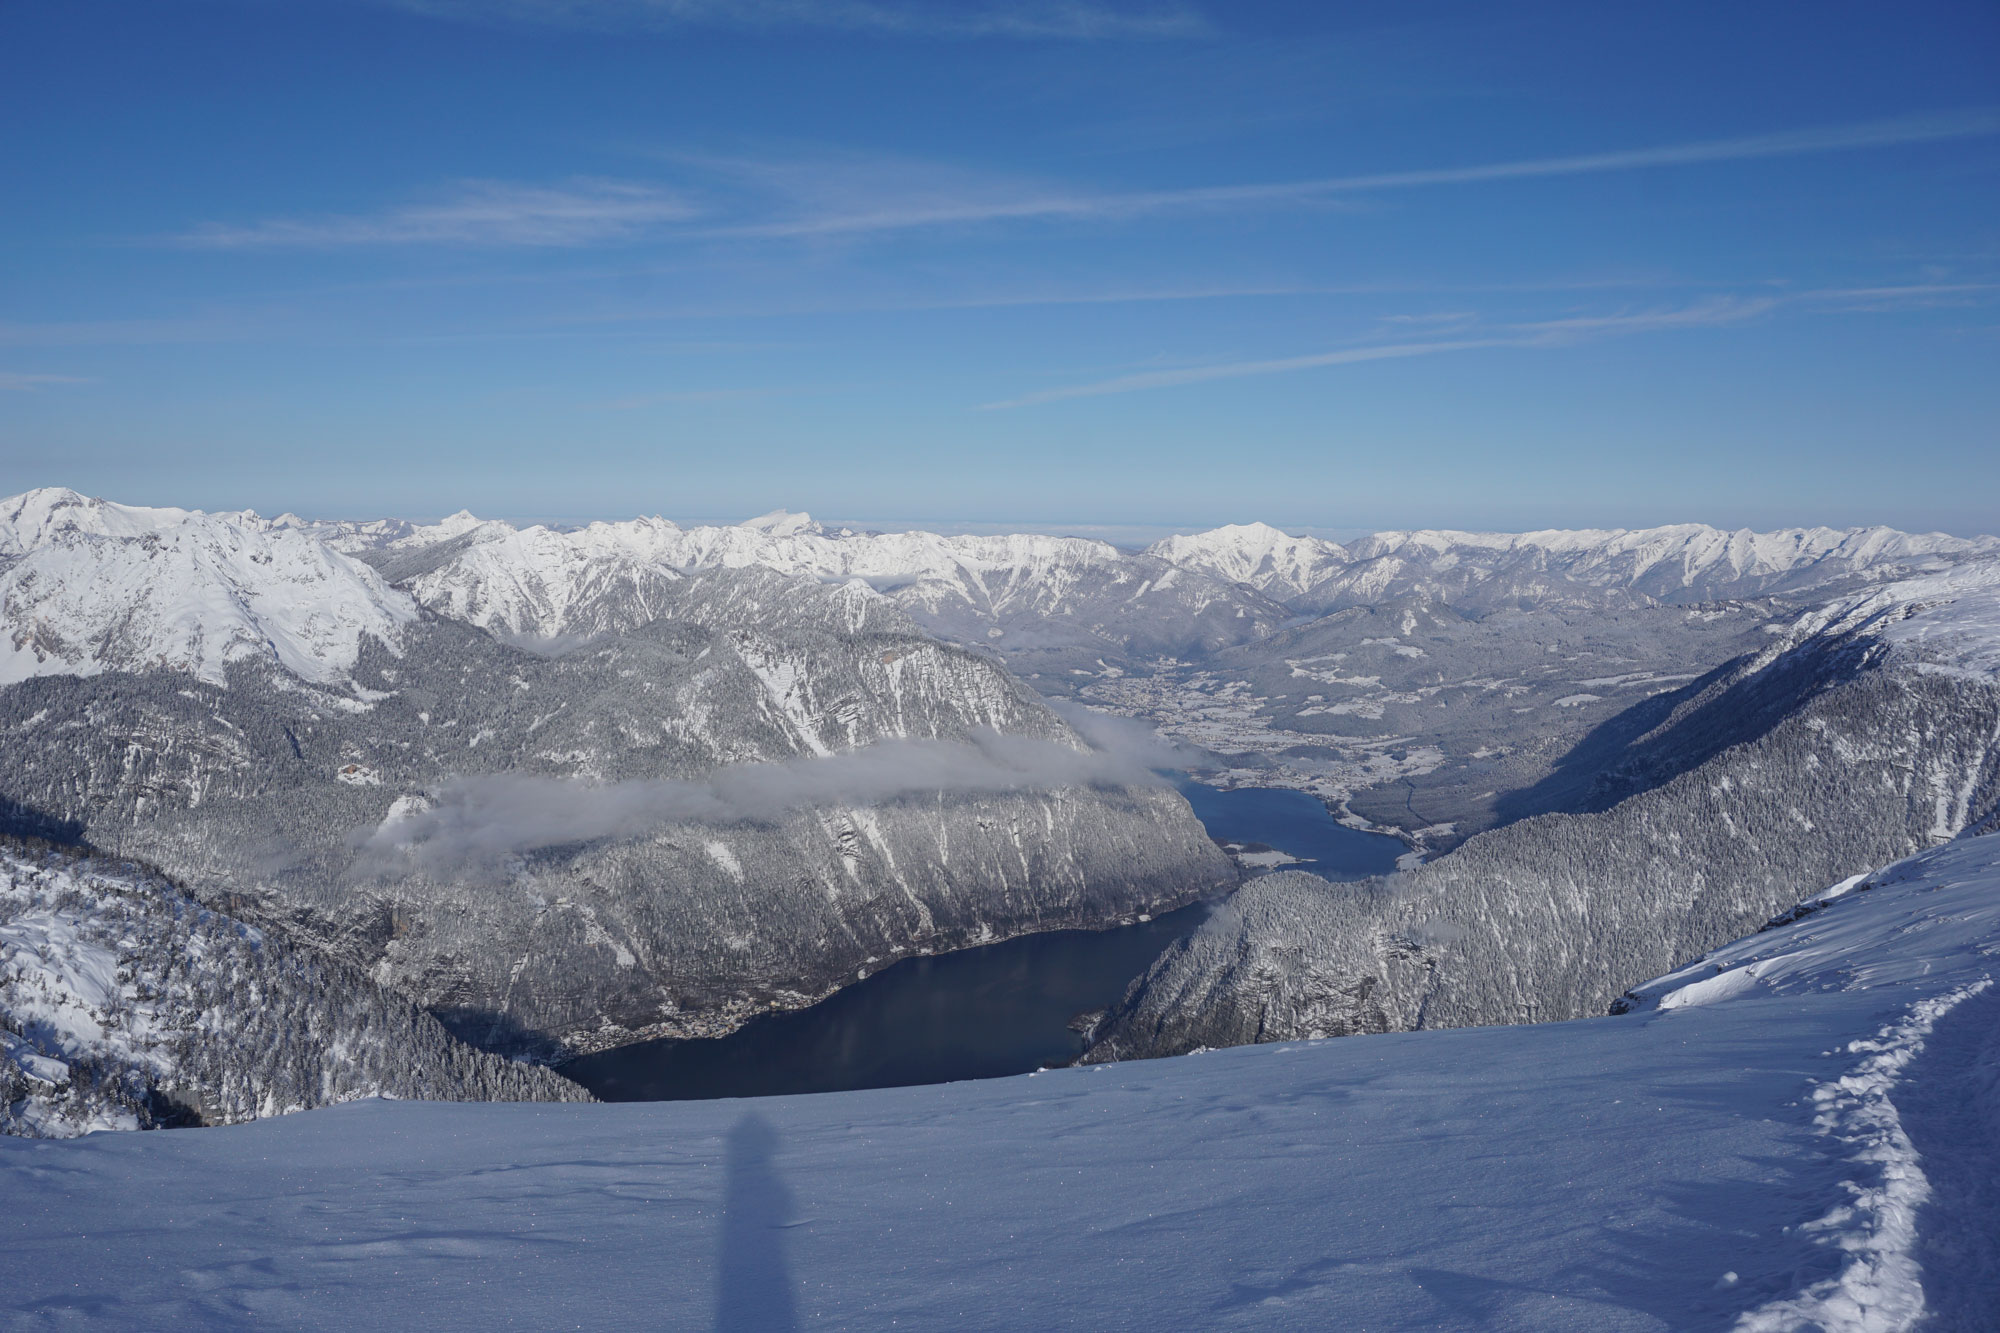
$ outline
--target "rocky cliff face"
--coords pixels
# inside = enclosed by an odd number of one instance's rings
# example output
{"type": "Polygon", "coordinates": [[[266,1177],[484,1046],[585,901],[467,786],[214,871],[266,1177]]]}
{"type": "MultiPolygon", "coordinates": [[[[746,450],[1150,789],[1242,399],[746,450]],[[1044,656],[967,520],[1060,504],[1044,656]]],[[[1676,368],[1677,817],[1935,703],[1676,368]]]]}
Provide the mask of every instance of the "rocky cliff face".
{"type": "Polygon", "coordinates": [[[1202,1046],[1419,1028],[1565,1019],[1600,1013],[1628,986],[1749,931],[1817,887],[1871,869],[1992,820],[2000,789],[2000,575],[1988,566],[1966,578],[1922,580],[1806,618],[1789,640],[1718,671],[1656,727],[1629,739],[1623,759],[1605,766],[1606,808],[1531,818],[1479,836],[1440,860],[1389,879],[1335,886],[1295,872],[1248,884],[1196,935],[1161,958],[1099,1029],[1089,1060],[1165,1055],[1202,1046]]]}

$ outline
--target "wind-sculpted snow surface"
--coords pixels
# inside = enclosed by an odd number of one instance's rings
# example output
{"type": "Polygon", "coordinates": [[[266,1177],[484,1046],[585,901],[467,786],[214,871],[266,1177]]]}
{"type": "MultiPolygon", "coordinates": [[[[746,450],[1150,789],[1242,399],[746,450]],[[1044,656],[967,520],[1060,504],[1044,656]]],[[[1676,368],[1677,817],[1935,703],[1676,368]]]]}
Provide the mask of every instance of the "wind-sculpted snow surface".
{"type": "Polygon", "coordinates": [[[1993,567],[1919,581],[1808,615],[1788,640],[1715,676],[1604,771],[1607,784],[1639,793],[1599,812],[1541,816],[1477,836],[1446,857],[1386,880],[1334,885],[1294,871],[1249,883],[1193,937],[1163,956],[1101,1028],[1088,1059],[1162,1055],[1207,1046],[1431,1027],[1569,1019],[1601,1012],[1634,978],[1663,971],[1751,928],[1817,884],[1908,854],[1989,820],[2000,800],[2000,684],[1979,657],[2000,572],[1993,567]]]}
{"type": "Polygon", "coordinates": [[[0,839],[0,1133],[57,1138],[98,1130],[194,1124],[227,1124],[372,1096],[450,1100],[590,1100],[583,1090],[543,1069],[511,1063],[464,1046],[406,999],[386,993],[359,972],[209,909],[160,876],[132,865],[37,844],[0,839]]]}
{"type": "Polygon", "coordinates": [[[1666,1333],[1687,1328],[1898,1333],[1925,1316],[1939,1333],[1989,1330],[1995,1270],[1955,1261],[1951,1240],[2000,1233],[2000,1208],[1952,1186],[1990,1159],[2000,1124],[1980,1110],[1970,1034],[1993,1022],[2000,960],[2000,838],[1967,838],[1869,876],[1865,884],[1639,990],[1631,1014],[1576,1022],[1291,1043],[951,1085],[764,1100],[582,1106],[350,1105],[219,1131],[0,1144],[0,1249],[9,1259],[0,1324],[94,1328],[600,1327],[968,1330],[1355,1329],[1473,1333],[1666,1333]],[[1754,982],[1701,1004],[1661,1005],[1662,997],[1747,970],[1754,982]]]}

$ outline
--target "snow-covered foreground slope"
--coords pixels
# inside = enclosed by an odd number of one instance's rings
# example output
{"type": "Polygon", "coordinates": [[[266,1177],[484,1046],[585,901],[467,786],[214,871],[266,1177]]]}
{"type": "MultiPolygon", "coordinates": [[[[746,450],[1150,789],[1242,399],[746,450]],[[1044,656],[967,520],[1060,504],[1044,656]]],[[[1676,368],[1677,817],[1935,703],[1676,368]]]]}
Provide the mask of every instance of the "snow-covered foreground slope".
{"type": "Polygon", "coordinates": [[[979,1083],[761,1101],[576,1107],[362,1103],[232,1129],[0,1144],[0,1248],[11,1260],[0,1300],[11,1327],[634,1327],[704,1329],[1187,1329],[1858,1330],[1987,1328],[1996,1274],[1994,1025],[2000,1003],[2000,838],[1966,838],[1886,869],[1828,903],[1641,990],[1639,1013],[1553,1025],[1414,1033],[1248,1048],[979,1083]]]}

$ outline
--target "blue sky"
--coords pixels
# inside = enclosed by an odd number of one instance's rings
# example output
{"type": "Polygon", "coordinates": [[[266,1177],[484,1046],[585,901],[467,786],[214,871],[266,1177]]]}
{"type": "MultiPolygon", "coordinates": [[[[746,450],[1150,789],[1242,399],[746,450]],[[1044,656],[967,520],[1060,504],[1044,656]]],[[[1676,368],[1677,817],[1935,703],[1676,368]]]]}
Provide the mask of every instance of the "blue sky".
{"type": "Polygon", "coordinates": [[[11,0],[0,14],[0,488],[60,483],[130,501],[339,514],[737,517],[780,506],[878,523],[1195,526],[1257,518],[1297,528],[1869,523],[1970,532],[2000,523],[2000,11],[1982,0],[1958,4],[1270,4],[1159,0],[736,0],[11,0]]]}

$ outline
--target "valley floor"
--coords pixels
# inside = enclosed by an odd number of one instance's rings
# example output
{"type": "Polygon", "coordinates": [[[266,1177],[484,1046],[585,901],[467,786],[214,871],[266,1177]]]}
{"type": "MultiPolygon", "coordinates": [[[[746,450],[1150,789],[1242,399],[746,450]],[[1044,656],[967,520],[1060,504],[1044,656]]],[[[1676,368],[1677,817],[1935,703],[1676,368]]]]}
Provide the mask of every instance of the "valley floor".
{"type": "Polygon", "coordinates": [[[1939,1329],[1978,1329],[1994,1305],[2000,986],[2000,838],[1973,838],[1901,863],[1819,909],[1642,989],[1637,1013],[1556,1025],[1418,1033],[1254,1047],[974,1083],[753,1101],[583,1106],[364,1102],[226,1129],[0,1141],[0,1327],[1103,1329],[1888,1329],[1906,1327],[1927,1307],[1939,1329]]]}

